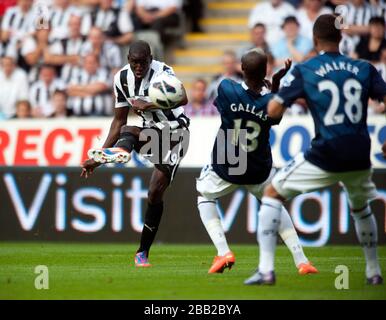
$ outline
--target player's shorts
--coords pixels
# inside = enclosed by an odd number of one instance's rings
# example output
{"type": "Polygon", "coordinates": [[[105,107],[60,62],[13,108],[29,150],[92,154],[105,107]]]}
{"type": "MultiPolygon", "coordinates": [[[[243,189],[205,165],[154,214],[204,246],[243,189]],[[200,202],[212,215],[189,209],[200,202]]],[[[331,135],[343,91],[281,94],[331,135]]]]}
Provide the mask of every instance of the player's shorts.
{"type": "Polygon", "coordinates": [[[300,153],[276,174],[272,181],[272,185],[280,195],[286,199],[292,198],[299,194],[310,192],[332,185],[338,182],[342,184],[345,191],[348,197],[350,205],[352,209],[360,209],[366,206],[369,201],[377,197],[377,192],[376,187],[371,178],[372,174],[372,169],[358,171],[342,172],[328,172],[311,163],[305,159],[303,153],[300,153]]]}
{"type": "MultiPolygon", "coordinates": [[[[154,164],[155,167],[166,174],[169,179],[170,184],[173,180],[181,161],[186,154],[189,143],[189,129],[185,127],[178,130],[174,130],[170,132],[170,135],[163,135],[161,130],[157,128],[151,128],[155,133],[159,143],[158,148],[158,152],[154,152],[155,150],[143,148],[150,141],[150,137],[147,141],[139,141],[135,146],[135,151],[140,154],[154,164]],[[169,138],[169,144],[165,143],[164,138],[169,138]]],[[[141,132],[146,129],[150,128],[141,128],[141,132]]]]}
{"type": "Polygon", "coordinates": [[[196,188],[199,193],[204,197],[210,200],[217,199],[230,193],[241,187],[247,188],[247,191],[254,195],[256,198],[261,199],[264,191],[265,186],[269,184],[275,174],[277,170],[274,168],[272,168],[269,176],[266,181],[260,184],[250,185],[243,185],[233,184],[226,181],[217,175],[217,174],[213,169],[211,165],[207,165],[201,170],[200,177],[196,179],[196,188]]]}

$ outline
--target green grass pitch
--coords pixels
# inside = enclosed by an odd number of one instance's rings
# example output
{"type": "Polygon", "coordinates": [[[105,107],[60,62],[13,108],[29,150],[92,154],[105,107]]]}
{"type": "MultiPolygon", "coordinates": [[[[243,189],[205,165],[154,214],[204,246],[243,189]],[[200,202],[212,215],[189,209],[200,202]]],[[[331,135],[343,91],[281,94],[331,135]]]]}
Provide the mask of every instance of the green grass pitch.
{"type": "MultiPolygon", "coordinates": [[[[277,284],[271,287],[245,286],[242,281],[252,274],[257,263],[258,253],[257,246],[249,245],[235,245],[231,247],[236,255],[236,264],[231,271],[226,270],[223,274],[206,274],[215,252],[211,245],[180,245],[158,244],[152,248],[151,256],[152,268],[136,269],[133,265],[133,256],[136,246],[127,244],[24,243],[0,242],[0,299],[187,299],[386,299],[386,285],[372,287],[364,284],[364,264],[361,248],[352,246],[330,246],[319,248],[305,248],[306,253],[320,271],[318,275],[299,276],[289,253],[285,247],[279,245],[276,258],[277,284]],[[35,277],[34,269],[38,265],[47,265],[49,272],[49,290],[37,290],[34,285],[35,277]],[[334,284],[337,276],[334,272],[337,265],[346,265],[349,269],[349,290],[336,290],[334,284]]],[[[383,270],[386,273],[386,245],[378,249],[383,270]]]]}

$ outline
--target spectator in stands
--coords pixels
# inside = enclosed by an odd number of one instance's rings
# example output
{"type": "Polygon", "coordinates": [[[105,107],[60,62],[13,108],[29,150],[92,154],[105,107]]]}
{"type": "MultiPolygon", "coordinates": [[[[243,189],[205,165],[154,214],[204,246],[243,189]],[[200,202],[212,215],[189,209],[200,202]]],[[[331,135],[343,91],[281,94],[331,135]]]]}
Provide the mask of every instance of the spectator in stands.
{"type": "Polygon", "coordinates": [[[369,0],[369,2],[371,6],[372,12],[372,16],[383,17],[386,21],[386,4],[385,0],[369,0]]]}
{"type": "Polygon", "coordinates": [[[16,112],[16,102],[20,100],[24,100],[28,99],[28,84],[27,75],[24,70],[17,67],[14,58],[10,57],[4,57],[1,59],[0,78],[0,113],[1,117],[10,118],[14,116],[16,112]]]}
{"type": "Polygon", "coordinates": [[[51,32],[50,36],[52,41],[57,40],[64,39],[69,37],[69,28],[68,28],[70,17],[73,15],[80,15],[80,11],[74,6],[72,6],[70,0],[54,0],[54,4],[51,10],[50,25],[51,23],[51,32]]]}
{"type": "Polygon", "coordinates": [[[53,118],[64,118],[68,116],[69,115],[67,101],[67,95],[66,91],[62,90],[56,90],[53,94],[51,100],[52,108],[54,111],[51,116],[53,118]]]}
{"type": "Polygon", "coordinates": [[[217,97],[217,88],[220,83],[223,79],[228,78],[233,80],[237,82],[243,82],[243,77],[242,73],[238,70],[238,61],[235,52],[228,50],[230,51],[225,51],[222,58],[222,62],[223,72],[215,76],[211,82],[208,88],[208,94],[207,92],[208,99],[213,100],[217,97]]]}
{"type": "Polygon", "coordinates": [[[355,49],[354,58],[358,58],[367,60],[374,64],[378,63],[381,57],[381,53],[384,48],[386,48],[385,29],[385,21],[383,17],[372,17],[369,22],[369,35],[362,36],[358,44],[355,49]]]}
{"type": "Polygon", "coordinates": [[[108,73],[104,68],[100,68],[97,55],[90,53],[84,59],[83,68],[79,70],[79,73],[73,77],[67,89],[67,93],[70,98],[69,101],[69,106],[73,115],[78,116],[104,116],[112,114],[112,97],[110,85],[110,78],[108,73]]]}
{"type": "Polygon", "coordinates": [[[297,63],[302,62],[312,49],[313,48],[313,44],[311,40],[301,35],[299,31],[300,30],[298,20],[293,16],[288,16],[284,21],[282,26],[284,33],[284,37],[271,47],[271,51],[275,59],[275,66],[280,67],[283,65],[285,60],[289,58],[292,59],[293,66],[297,63]]]}
{"type": "Polygon", "coordinates": [[[382,76],[383,80],[386,81],[386,48],[383,48],[381,51],[380,60],[375,66],[378,71],[382,76]]]}
{"type": "Polygon", "coordinates": [[[283,35],[281,28],[282,24],[286,16],[293,16],[297,13],[292,5],[282,0],[272,0],[266,1],[257,4],[251,12],[249,18],[248,26],[251,30],[257,23],[261,23],[265,25],[267,32],[266,38],[270,46],[277,42],[283,35]]]}
{"type": "Polygon", "coordinates": [[[18,41],[20,40],[29,33],[34,31],[34,18],[31,11],[32,7],[33,0],[18,0],[16,6],[9,7],[6,11],[2,20],[1,31],[1,41],[6,43],[10,41],[18,41]]]}
{"type": "Polygon", "coordinates": [[[255,48],[259,48],[263,50],[267,53],[269,52],[269,47],[266,41],[266,30],[265,25],[261,23],[257,23],[254,27],[250,29],[250,44],[241,48],[238,52],[237,56],[240,61],[241,57],[248,51],[255,48]]]}
{"type": "Polygon", "coordinates": [[[51,65],[46,64],[41,67],[39,74],[39,80],[31,85],[29,96],[29,100],[32,106],[32,112],[35,117],[49,117],[54,111],[50,102],[51,98],[53,94],[56,90],[63,90],[65,86],[61,80],[56,77],[56,71],[55,67],[51,65]]]}
{"type": "Polygon", "coordinates": [[[106,38],[118,45],[128,45],[132,40],[134,27],[129,12],[126,10],[113,6],[113,0],[100,0],[100,5],[94,10],[83,18],[82,25],[82,34],[87,35],[92,27],[98,27],[105,33],[106,38]]]}
{"type": "Polygon", "coordinates": [[[5,12],[9,7],[14,6],[18,3],[17,2],[16,0],[2,0],[0,3],[0,22],[2,18],[3,17],[5,12]]]}
{"type": "Polygon", "coordinates": [[[66,83],[70,81],[72,77],[72,73],[80,66],[81,62],[81,57],[82,49],[87,39],[81,35],[81,18],[76,15],[72,15],[69,20],[69,26],[68,24],[69,33],[69,37],[61,40],[57,40],[46,50],[44,58],[46,63],[51,64],[57,66],[61,66],[60,78],[66,83]]]}
{"type": "Polygon", "coordinates": [[[191,91],[189,96],[189,103],[184,107],[186,116],[209,116],[218,114],[216,109],[211,101],[207,98],[206,94],[207,88],[207,82],[203,79],[197,79],[193,82],[191,91]]]}
{"type": "Polygon", "coordinates": [[[344,17],[344,20],[342,21],[346,27],[342,29],[342,40],[340,44],[340,51],[345,54],[350,55],[354,52],[354,50],[360,39],[360,36],[368,34],[369,30],[369,21],[372,16],[372,9],[370,5],[364,0],[349,0],[345,5],[341,7],[337,7],[336,12],[344,17]]]}
{"type": "Polygon", "coordinates": [[[203,32],[201,27],[199,23],[200,20],[203,16],[204,7],[203,6],[202,0],[185,0],[184,3],[183,9],[187,18],[190,19],[190,28],[191,32],[199,33],[203,32]]]}
{"type": "MultiPolygon", "coordinates": [[[[386,81],[386,48],[384,47],[383,47],[380,54],[380,58],[379,62],[375,64],[375,66],[378,71],[381,75],[384,81],[386,81]]],[[[384,103],[381,103],[377,101],[371,100],[369,102],[369,106],[368,110],[369,114],[382,114],[386,113],[386,107],[384,103]]]]}
{"type": "Polygon", "coordinates": [[[331,14],[332,12],[331,8],[324,6],[325,0],[303,0],[303,4],[297,11],[296,17],[300,25],[300,33],[304,36],[311,40],[313,39],[312,31],[314,22],[320,15],[325,14],[331,14]]]}
{"type": "Polygon", "coordinates": [[[135,8],[135,16],[134,18],[135,28],[139,30],[147,29],[151,29],[157,31],[160,35],[163,42],[167,41],[165,33],[165,29],[171,27],[176,27],[180,24],[178,12],[181,8],[181,0],[137,0],[135,8]]]}
{"type": "Polygon", "coordinates": [[[0,50],[1,56],[10,56],[14,57],[17,62],[19,57],[18,53],[20,46],[20,41],[34,31],[34,18],[31,10],[32,6],[33,0],[18,0],[16,6],[9,7],[6,11],[2,20],[1,27],[1,33],[0,38],[1,46],[0,50]]]}
{"type": "Polygon", "coordinates": [[[37,29],[34,34],[27,37],[21,43],[20,57],[19,61],[22,60],[23,62],[24,68],[28,73],[28,78],[30,84],[37,81],[39,76],[38,72],[40,66],[44,64],[44,52],[48,46],[48,42],[50,30],[49,28],[43,28],[37,29]]]}
{"type": "Polygon", "coordinates": [[[19,119],[25,119],[32,118],[31,106],[28,100],[19,100],[16,104],[16,113],[14,117],[14,118],[19,119]]]}
{"type": "Polygon", "coordinates": [[[113,76],[122,66],[122,60],[120,51],[119,47],[110,41],[106,40],[102,30],[96,27],[92,27],[89,33],[88,39],[82,47],[81,52],[81,56],[83,57],[91,53],[97,55],[99,59],[98,63],[101,67],[107,69],[113,76]]]}

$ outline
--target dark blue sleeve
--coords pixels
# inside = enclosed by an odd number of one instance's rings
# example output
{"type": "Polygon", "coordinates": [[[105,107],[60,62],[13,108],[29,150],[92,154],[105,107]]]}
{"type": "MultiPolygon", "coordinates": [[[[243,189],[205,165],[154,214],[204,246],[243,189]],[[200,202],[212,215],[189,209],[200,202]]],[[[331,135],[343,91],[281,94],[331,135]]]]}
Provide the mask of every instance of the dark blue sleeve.
{"type": "Polygon", "coordinates": [[[382,78],[380,74],[373,65],[370,65],[370,90],[369,95],[371,99],[382,101],[386,95],[386,84],[385,82],[382,78]]]}
{"type": "Polygon", "coordinates": [[[290,107],[296,99],[304,97],[304,89],[303,78],[300,72],[300,68],[297,64],[292,70],[288,77],[284,82],[281,89],[280,89],[275,98],[279,102],[286,107],[290,107]]]}
{"type": "Polygon", "coordinates": [[[228,100],[227,99],[226,94],[226,86],[229,85],[229,80],[225,79],[223,80],[222,80],[218,86],[217,91],[217,95],[213,103],[221,114],[224,110],[223,111],[224,101],[228,100]]]}

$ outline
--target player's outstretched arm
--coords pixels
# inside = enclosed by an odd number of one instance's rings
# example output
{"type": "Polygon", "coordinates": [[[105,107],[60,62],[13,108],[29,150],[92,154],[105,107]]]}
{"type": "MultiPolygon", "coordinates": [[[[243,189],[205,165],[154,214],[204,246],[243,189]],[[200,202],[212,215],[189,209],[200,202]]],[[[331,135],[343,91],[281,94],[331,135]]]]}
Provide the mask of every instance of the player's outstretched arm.
{"type": "MultiPolygon", "coordinates": [[[[127,123],[127,119],[129,108],[127,107],[122,107],[120,108],[115,108],[113,121],[112,121],[107,138],[103,145],[103,148],[113,147],[119,137],[121,128],[123,126],[127,123]]],[[[93,173],[93,172],[100,164],[91,159],[87,159],[89,160],[84,161],[82,165],[82,169],[81,176],[86,178],[93,173]]]]}

